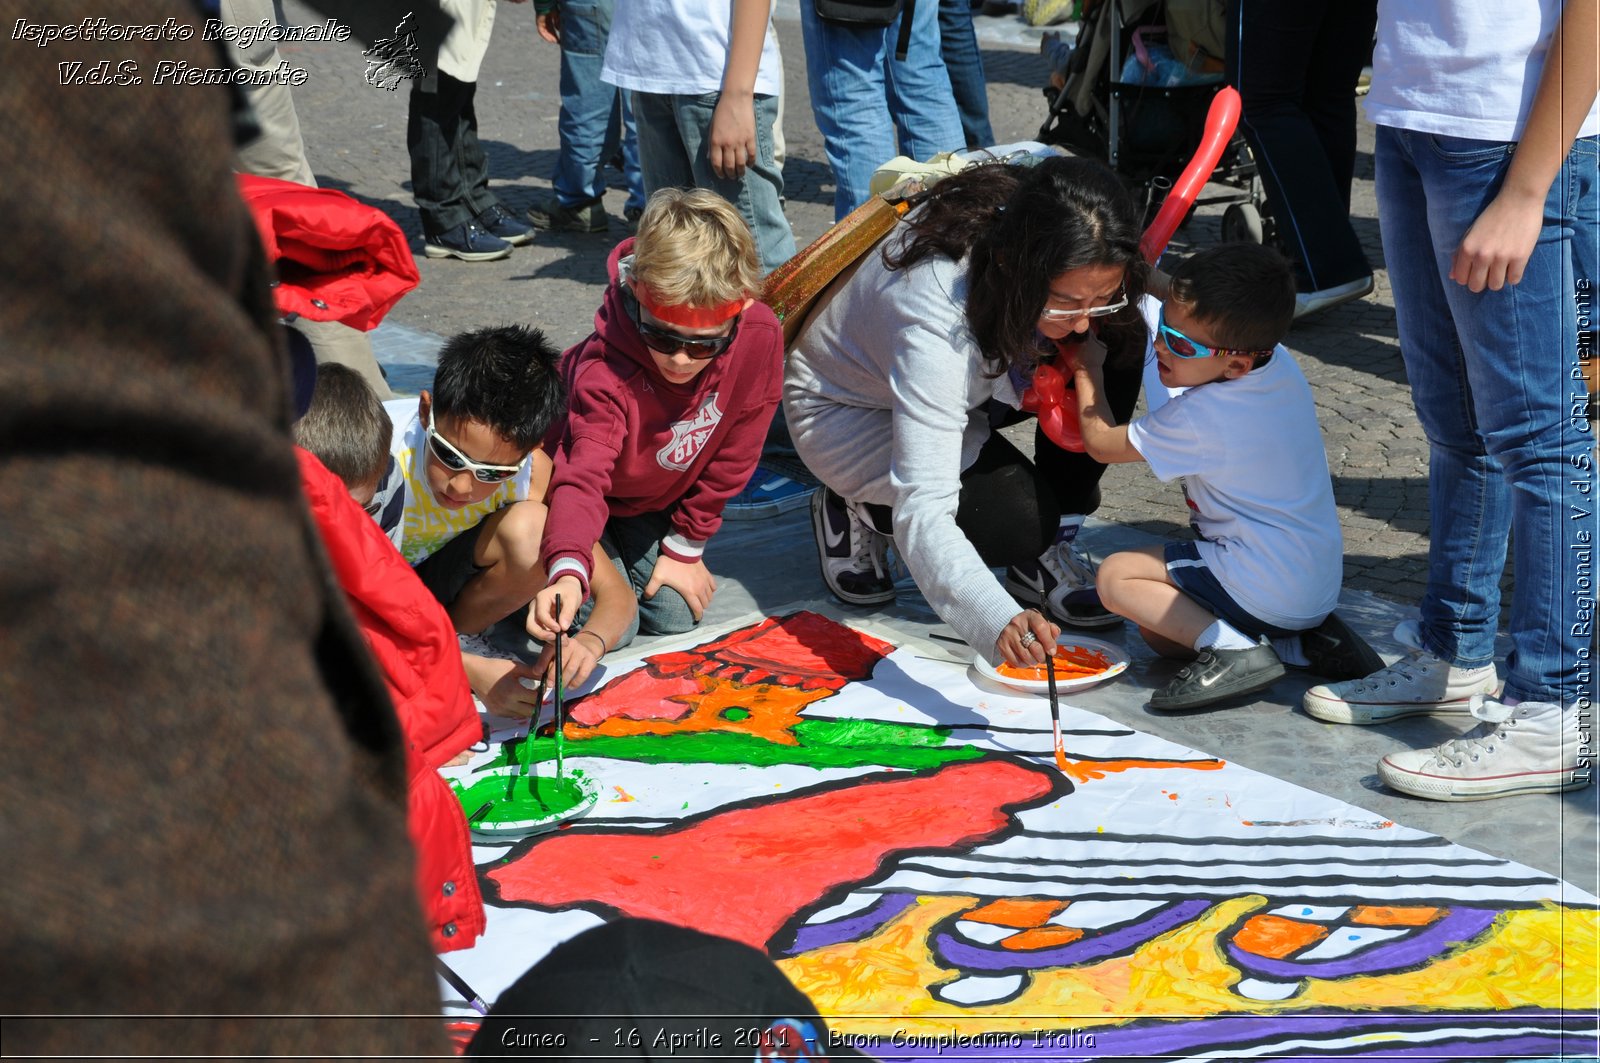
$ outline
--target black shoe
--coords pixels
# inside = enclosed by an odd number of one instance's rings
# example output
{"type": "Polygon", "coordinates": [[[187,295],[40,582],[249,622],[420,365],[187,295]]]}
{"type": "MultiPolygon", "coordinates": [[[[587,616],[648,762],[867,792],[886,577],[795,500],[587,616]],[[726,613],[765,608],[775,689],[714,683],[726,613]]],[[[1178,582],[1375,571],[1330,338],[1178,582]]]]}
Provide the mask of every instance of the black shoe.
{"type": "Polygon", "coordinates": [[[1350,627],[1333,611],[1316,628],[1300,633],[1302,650],[1309,662],[1307,670],[1336,682],[1364,678],[1384,668],[1384,662],[1359,634],[1350,627]]]}
{"type": "Polygon", "coordinates": [[[534,239],[534,232],[531,226],[514,218],[500,204],[495,204],[477,216],[478,225],[487,232],[513,246],[521,246],[531,243],[534,239]]]}
{"type": "Polygon", "coordinates": [[[1259,644],[1248,649],[1237,650],[1211,649],[1202,650],[1194,661],[1184,666],[1166,687],[1152,695],[1149,704],[1153,711],[1178,711],[1205,707],[1232,697],[1256,692],[1266,688],[1285,674],[1285,668],[1269,644],[1259,644]]]}
{"type": "Polygon", "coordinates": [[[535,193],[534,203],[526,212],[527,219],[536,229],[588,233],[604,232],[608,230],[610,218],[600,200],[596,199],[570,207],[561,205],[554,191],[535,193]]]}
{"type": "Polygon", "coordinates": [[[856,605],[878,605],[894,600],[896,593],[890,576],[887,555],[889,537],[875,530],[852,510],[844,498],[825,487],[818,487],[812,498],[812,516],[822,576],[830,591],[843,602],[856,605]]]}
{"type": "Polygon", "coordinates": [[[512,254],[512,245],[484,230],[475,220],[466,222],[434,237],[425,237],[425,256],[431,258],[455,257],[465,261],[485,261],[502,259],[512,254]]]}

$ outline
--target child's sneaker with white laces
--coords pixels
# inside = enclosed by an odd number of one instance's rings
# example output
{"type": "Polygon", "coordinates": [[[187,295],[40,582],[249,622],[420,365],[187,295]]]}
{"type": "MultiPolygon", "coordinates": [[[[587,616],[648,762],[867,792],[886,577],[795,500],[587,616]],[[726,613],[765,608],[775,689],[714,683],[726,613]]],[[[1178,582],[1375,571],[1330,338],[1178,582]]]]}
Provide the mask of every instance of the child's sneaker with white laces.
{"type": "Polygon", "coordinates": [[[875,530],[846,499],[824,486],[816,489],[811,502],[813,524],[823,580],[833,594],[846,603],[857,605],[875,605],[893,601],[896,595],[888,560],[889,537],[875,530]]]}
{"type": "Polygon", "coordinates": [[[1097,629],[1121,624],[1123,618],[1107,609],[1101,602],[1095,585],[1096,566],[1073,542],[1061,542],[1048,547],[1037,561],[1008,567],[1004,588],[1019,601],[1043,609],[1059,623],[1071,627],[1097,629]]]}
{"type": "Polygon", "coordinates": [[[1379,778],[1388,787],[1411,796],[1444,801],[1468,801],[1531,793],[1559,792],[1583,788],[1591,779],[1591,765],[1580,756],[1583,741],[1576,706],[1566,709],[1555,703],[1524,702],[1512,708],[1491,700],[1473,698],[1472,715],[1484,721],[1467,734],[1430,749],[1392,753],[1382,758],[1378,765],[1379,778]]]}
{"type": "Polygon", "coordinates": [[[1303,706],[1309,715],[1327,722],[1362,725],[1376,724],[1418,715],[1461,716],[1469,715],[1472,696],[1494,695],[1498,681],[1493,664],[1474,669],[1455,667],[1419,649],[1412,654],[1364,678],[1314,686],[1304,695],[1303,706]]]}

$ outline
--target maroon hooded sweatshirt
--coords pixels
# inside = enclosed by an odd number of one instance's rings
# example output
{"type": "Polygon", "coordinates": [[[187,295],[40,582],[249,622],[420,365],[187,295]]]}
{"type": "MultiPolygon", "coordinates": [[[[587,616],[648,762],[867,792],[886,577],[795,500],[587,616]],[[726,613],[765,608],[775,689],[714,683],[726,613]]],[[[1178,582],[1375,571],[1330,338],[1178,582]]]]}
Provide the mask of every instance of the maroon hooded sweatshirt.
{"type": "Polygon", "coordinates": [[[595,332],[562,354],[561,369],[568,391],[568,413],[547,435],[546,448],[554,458],[541,560],[550,581],[570,571],[583,581],[587,596],[592,554],[609,518],[669,511],[672,530],[662,539],[662,553],[689,564],[701,559],[706,541],[719,529],[725,503],[746,485],[756,465],[781,392],[784,359],[781,328],[770,308],[758,301],[742,312],[733,344],[685,385],[668,382],[660,373],[625,308],[618,283],[619,262],[633,252],[631,237],[615,248],[607,262],[611,283],[595,318],[595,332]]]}

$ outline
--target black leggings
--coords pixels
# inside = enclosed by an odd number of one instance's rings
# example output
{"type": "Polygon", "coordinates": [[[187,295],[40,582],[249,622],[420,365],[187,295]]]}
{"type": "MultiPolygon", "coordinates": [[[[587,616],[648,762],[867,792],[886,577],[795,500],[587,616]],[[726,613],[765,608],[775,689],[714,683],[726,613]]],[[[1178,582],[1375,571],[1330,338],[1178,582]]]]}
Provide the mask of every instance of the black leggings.
{"type": "MultiPolygon", "coordinates": [[[[1107,466],[1080,452],[1067,451],[1054,443],[1036,426],[1034,444],[1035,462],[1030,461],[998,431],[992,431],[972,466],[963,473],[956,522],[987,565],[999,568],[1034,561],[1054,539],[1062,514],[1089,514],[1099,507],[1099,482],[1107,466]]],[[[1105,397],[1118,424],[1127,423],[1137,402],[1143,374],[1142,364],[1129,369],[1105,368],[1105,397]]],[[[888,507],[868,505],[872,521],[881,532],[892,533],[892,516],[888,507]]],[[[1015,414],[1001,424],[1015,423],[1027,415],[1015,414]]]]}

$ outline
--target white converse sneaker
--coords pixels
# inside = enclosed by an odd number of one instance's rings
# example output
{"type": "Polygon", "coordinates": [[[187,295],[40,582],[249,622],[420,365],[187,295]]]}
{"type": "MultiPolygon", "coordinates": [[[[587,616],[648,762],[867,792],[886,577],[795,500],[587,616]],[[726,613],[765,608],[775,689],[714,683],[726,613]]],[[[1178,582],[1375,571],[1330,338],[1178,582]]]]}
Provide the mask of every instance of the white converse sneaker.
{"type": "Polygon", "coordinates": [[[1579,790],[1591,781],[1591,763],[1580,752],[1587,736],[1580,734],[1576,707],[1565,709],[1554,703],[1524,702],[1513,709],[1490,699],[1474,698],[1472,715],[1484,721],[1467,734],[1432,749],[1396,752],[1381,758],[1377,771],[1382,782],[1394,790],[1413,796],[1442,801],[1470,801],[1520,794],[1579,790]]]}
{"type": "Polygon", "coordinates": [[[1047,548],[1036,562],[1008,567],[1004,586],[1018,601],[1045,609],[1060,624],[1078,628],[1102,628],[1120,624],[1123,618],[1104,607],[1095,588],[1096,566],[1073,542],[1055,544],[1047,548]]]}
{"type": "Polygon", "coordinates": [[[1475,695],[1492,695],[1498,687],[1493,664],[1472,670],[1455,667],[1419,649],[1408,656],[1364,678],[1315,686],[1305,693],[1302,704],[1309,715],[1328,722],[1361,725],[1375,724],[1417,715],[1464,716],[1470,713],[1470,699],[1475,695]]]}

